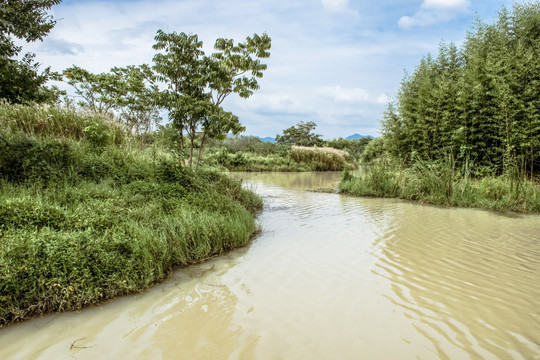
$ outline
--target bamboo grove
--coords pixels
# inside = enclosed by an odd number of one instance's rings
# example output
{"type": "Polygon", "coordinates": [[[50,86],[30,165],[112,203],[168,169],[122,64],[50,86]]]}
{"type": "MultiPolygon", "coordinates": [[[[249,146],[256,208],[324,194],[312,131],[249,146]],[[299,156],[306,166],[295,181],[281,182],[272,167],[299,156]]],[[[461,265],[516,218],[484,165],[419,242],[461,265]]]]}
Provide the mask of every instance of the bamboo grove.
{"type": "Polygon", "coordinates": [[[463,44],[458,48],[454,43],[441,43],[437,56],[426,55],[413,72],[405,75],[394,103],[389,104],[382,121],[384,145],[387,152],[406,167],[416,161],[451,160],[456,167],[472,169],[479,175],[493,175],[508,174],[523,177],[532,177],[540,172],[540,2],[524,4],[514,4],[512,10],[501,9],[494,24],[486,24],[479,20],[475,21],[463,44]]]}

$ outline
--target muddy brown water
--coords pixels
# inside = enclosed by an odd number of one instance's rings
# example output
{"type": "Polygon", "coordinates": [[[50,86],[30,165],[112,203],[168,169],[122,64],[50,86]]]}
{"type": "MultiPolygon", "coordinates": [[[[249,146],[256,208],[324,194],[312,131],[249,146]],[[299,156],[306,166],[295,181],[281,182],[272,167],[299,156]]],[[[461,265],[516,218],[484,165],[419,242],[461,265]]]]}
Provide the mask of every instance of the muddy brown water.
{"type": "Polygon", "coordinates": [[[263,232],[250,245],[219,258],[175,272],[169,280],[140,295],[125,297],[92,309],[43,317],[0,330],[0,359],[339,359],[540,359],[540,216],[503,214],[480,210],[424,206],[398,200],[349,197],[305,190],[334,187],[340,176],[336,173],[275,174],[236,174],[265,199],[265,207],[259,219],[263,232]]]}

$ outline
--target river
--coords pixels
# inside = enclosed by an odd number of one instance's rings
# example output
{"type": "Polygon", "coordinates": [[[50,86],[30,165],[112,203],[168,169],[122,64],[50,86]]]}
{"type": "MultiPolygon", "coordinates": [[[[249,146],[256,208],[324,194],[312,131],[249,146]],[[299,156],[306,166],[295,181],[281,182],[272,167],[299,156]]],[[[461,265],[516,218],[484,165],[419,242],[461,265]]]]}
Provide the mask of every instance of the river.
{"type": "Polygon", "coordinates": [[[236,174],[264,198],[265,208],[259,217],[262,233],[249,246],[231,252],[220,258],[174,272],[169,280],[142,294],[124,297],[103,305],[79,312],[50,315],[0,330],[0,359],[335,359],[540,359],[540,216],[507,214],[481,210],[425,206],[393,199],[357,198],[307,190],[336,187],[339,173],[272,173],[268,174],[236,174]]]}

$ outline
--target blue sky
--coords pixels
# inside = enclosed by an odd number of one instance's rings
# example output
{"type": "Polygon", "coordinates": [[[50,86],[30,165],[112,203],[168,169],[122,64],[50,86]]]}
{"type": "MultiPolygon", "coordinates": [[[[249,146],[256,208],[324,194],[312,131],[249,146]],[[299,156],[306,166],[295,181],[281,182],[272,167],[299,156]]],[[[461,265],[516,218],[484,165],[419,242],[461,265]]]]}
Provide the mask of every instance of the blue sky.
{"type": "Polygon", "coordinates": [[[204,43],[206,53],[211,53],[215,38],[226,37],[240,41],[250,34],[267,32],[272,39],[271,57],[267,59],[268,69],[260,83],[261,89],[248,100],[231,95],[224,104],[226,110],[234,112],[247,128],[245,135],[274,136],[300,121],[314,121],[318,125],[316,132],[327,138],[345,137],[355,133],[377,136],[379,132],[379,121],[388,101],[395,96],[405,70],[411,72],[423,56],[430,52],[435,54],[441,40],[461,44],[476,14],[486,22],[494,21],[502,5],[511,6],[511,1],[493,0],[418,0],[414,1],[382,0],[375,1],[347,0],[147,0],[125,1],[65,0],[51,11],[59,22],[44,41],[28,45],[25,49],[36,53],[38,61],[56,71],[60,71],[74,64],[95,72],[107,72],[111,67],[151,63],[154,52],[152,46],[156,30],[196,33],[204,43]]]}

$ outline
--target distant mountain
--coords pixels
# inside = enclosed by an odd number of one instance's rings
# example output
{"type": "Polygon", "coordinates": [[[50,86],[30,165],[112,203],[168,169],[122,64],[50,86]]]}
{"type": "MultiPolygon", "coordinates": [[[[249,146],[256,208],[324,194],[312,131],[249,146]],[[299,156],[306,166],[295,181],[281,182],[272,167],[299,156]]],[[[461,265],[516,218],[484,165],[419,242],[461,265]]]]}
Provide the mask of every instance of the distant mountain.
{"type": "Polygon", "coordinates": [[[258,136],[254,136],[265,142],[274,143],[275,143],[275,139],[271,137],[265,137],[263,138],[258,136]]]}
{"type": "Polygon", "coordinates": [[[344,139],[351,140],[355,140],[366,137],[373,138],[373,136],[367,135],[361,135],[356,133],[354,134],[349,136],[344,139]]]}

